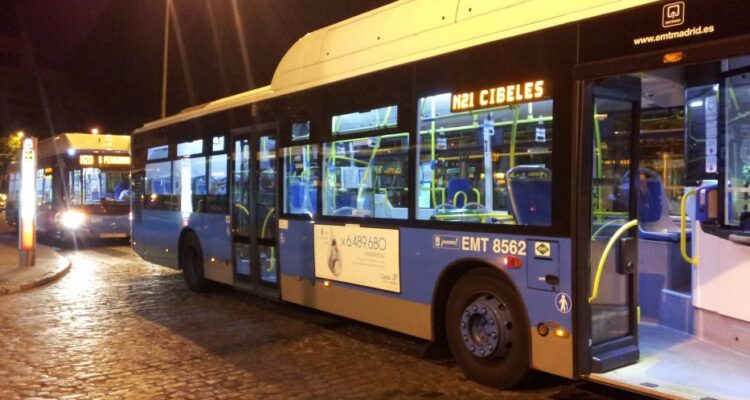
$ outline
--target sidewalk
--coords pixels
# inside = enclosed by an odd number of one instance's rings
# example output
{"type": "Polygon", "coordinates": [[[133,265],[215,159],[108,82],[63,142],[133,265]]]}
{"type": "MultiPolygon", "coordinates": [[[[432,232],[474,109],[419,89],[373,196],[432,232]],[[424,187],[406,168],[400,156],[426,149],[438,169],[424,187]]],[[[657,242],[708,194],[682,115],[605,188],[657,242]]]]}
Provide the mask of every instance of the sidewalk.
{"type": "Polygon", "coordinates": [[[0,236],[0,296],[19,292],[31,289],[59,279],[69,271],[71,264],[69,260],[59,255],[50,247],[38,244],[36,250],[36,262],[34,267],[18,268],[18,234],[1,221],[0,236]]]}

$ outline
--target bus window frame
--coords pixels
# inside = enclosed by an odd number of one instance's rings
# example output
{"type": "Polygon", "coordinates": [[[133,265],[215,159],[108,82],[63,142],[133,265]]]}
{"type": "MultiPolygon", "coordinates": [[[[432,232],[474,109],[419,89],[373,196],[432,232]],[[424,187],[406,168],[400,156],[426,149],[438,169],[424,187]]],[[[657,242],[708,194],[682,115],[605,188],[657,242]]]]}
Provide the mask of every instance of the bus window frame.
{"type": "MultiPolygon", "coordinates": [[[[579,138],[578,123],[571,100],[575,92],[575,82],[569,73],[575,64],[575,40],[565,41],[556,40],[561,36],[576,36],[576,30],[570,26],[562,26],[525,35],[523,40],[503,40],[502,44],[490,43],[463,50],[461,56],[448,54],[418,62],[415,66],[412,112],[413,120],[412,131],[418,130],[417,109],[419,99],[448,92],[458,93],[480,89],[498,84],[546,80],[550,94],[543,100],[551,100],[553,105],[551,127],[555,138],[552,142],[552,156],[549,168],[552,172],[551,198],[552,202],[551,224],[547,226],[499,224],[485,224],[474,222],[458,223],[446,221],[419,220],[415,217],[409,220],[416,227],[440,230],[462,231],[570,238],[574,232],[572,227],[576,214],[573,198],[576,190],[574,177],[579,138]],[[502,64],[492,63],[485,65],[487,57],[490,53],[503,60],[502,64]],[[455,74],[468,67],[475,69],[472,74],[455,74]],[[549,63],[550,58],[558,60],[549,63]],[[538,51],[532,49],[546,49],[538,51]]],[[[410,187],[416,188],[416,166],[411,174],[414,181],[410,187]]],[[[416,154],[416,136],[412,146],[416,154]]]]}

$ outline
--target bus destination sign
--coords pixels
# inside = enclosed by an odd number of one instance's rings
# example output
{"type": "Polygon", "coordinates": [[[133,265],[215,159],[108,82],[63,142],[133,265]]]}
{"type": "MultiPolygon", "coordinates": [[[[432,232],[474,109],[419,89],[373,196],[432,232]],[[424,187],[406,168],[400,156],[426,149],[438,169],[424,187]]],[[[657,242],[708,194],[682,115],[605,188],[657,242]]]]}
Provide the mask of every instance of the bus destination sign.
{"type": "Polygon", "coordinates": [[[82,166],[92,166],[99,165],[97,166],[116,165],[130,165],[131,161],[131,157],[126,155],[100,155],[84,154],[79,156],[79,164],[82,166]]]}
{"type": "Polygon", "coordinates": [[[456,112],[467,111],[479,108],[502,106],[537,100],[544,98],[549,96],[545,80],[535,80],[508,84],[485,88],[478,90],[452,94],[451,101],[451,111],[456,112]]]}

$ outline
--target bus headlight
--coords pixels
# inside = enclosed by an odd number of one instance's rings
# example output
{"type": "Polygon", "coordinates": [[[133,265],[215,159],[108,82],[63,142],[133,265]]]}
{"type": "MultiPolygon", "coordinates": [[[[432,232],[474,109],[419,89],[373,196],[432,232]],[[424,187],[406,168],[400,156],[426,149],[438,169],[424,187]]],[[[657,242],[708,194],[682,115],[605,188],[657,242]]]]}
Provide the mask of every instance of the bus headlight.
{"type": "Polygon", "coordinates": [[[77,229],[84,223],[85,219],[85,215],[78,211],[70,210],[61,213],[59,220],[63,227],[73,230],[77,229]]]}

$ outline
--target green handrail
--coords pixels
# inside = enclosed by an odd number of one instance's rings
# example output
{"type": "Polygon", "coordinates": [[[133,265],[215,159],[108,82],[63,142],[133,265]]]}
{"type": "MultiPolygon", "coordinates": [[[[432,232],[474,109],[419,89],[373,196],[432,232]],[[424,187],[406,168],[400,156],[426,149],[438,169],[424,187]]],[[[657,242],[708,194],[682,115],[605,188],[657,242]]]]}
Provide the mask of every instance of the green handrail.
{"type": "Polygon", "coordinates": [[[512,105],[511,107],[514,111],[514,117],[512,125],[511,135],[510,152],[510,168],[516,167],[515,166],[516,141],[518,125],[519,120],[520,108],[518,105],[512,105]]]}
{"type": "Polygon", "coordinates": [[[593,304],[598,295],[601,277],[606,260],[613,246],[626,231],[638,224],[638,220],[634,219],[619,228],[610,239],[605,248],[600,259],[595,277],[591,296],[588,300],[589,304],[593,304]]]}
{"type": "Polygon", "coordinates": [[[680,250],[682,258],[687,262],[691,264],[698,264],[699,256],[692,257],[688,256],[686,247],[687,240],[686,219],[687,199],[692,196],[696,196],[696,190],[691,189],[686,192],[683,196],[681,200],[680,225],[680,250]]]}

